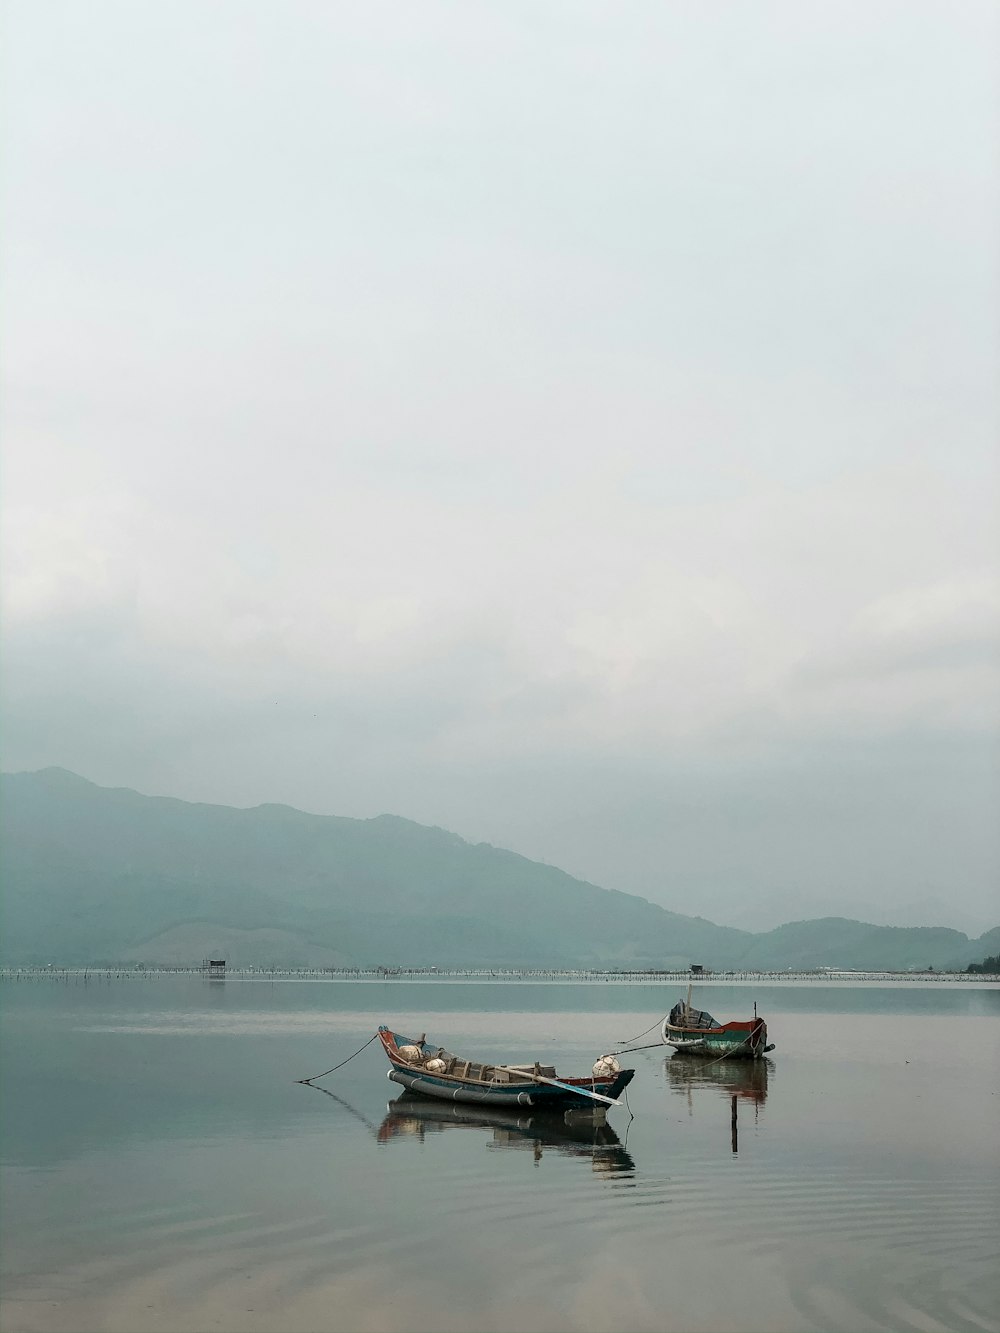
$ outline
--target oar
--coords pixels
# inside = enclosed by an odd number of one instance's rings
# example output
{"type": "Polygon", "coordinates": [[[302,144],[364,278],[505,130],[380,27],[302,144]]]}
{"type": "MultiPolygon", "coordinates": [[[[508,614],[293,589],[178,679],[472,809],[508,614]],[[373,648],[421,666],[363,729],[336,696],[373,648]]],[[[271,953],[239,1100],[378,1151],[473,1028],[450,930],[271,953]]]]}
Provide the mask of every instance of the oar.
{"type": "Polygon", "coordinates": [[[571,1093],[580,1094],[606,1104],[614,1106],[622,1106],[621,1102],[603,1095],[550,1078],[542,1076],[522,1067],[514,1067],[508,1066],[513,1072],[522,1073],[533,1080],[556,1087],[571,1093]]]}

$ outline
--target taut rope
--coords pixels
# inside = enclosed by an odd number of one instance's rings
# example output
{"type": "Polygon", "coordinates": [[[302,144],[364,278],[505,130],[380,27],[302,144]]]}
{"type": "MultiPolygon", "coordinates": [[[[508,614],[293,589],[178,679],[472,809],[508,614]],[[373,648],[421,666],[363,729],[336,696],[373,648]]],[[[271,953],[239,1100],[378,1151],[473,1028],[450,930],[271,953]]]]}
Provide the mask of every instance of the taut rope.
{"type": "Polygon", "coordinates": [[[296,1080],[297,1083],[304,1084],[310,1084],[316,1079],[323,1077],[332,1072],[340,1068],[360,1053],[378,1037],[377,1031],[363,1046],[346,1059],[328,1070],[321,1073],[302,1080],[296,1080]]]}
{"type": "MultiPolygon", "coordinates": [[[[656,1022],[643,1032],[631,1038],[622,1040],[627,1044],[639,1040],[650,1032],[652,1032],[663,1020],[657,1020],[656,1022]]],[[[636,1048],[639,1049],[647,1049],[645,1048],[636,1048]]]]}

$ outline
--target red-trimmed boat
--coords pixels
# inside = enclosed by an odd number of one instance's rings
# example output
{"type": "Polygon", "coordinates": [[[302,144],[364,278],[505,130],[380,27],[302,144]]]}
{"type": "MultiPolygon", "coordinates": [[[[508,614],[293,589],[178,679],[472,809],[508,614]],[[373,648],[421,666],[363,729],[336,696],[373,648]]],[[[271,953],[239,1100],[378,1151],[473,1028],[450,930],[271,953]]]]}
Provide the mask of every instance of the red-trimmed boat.
{"type": "Polygon", "coordinates": [[[425,1033],[418,1038],[407,1037],[380,1025],[378,1035],[391,1065],[388,1077],[408,1090],[445,1101],[487,1104],[496,1107],[532,1107],[542,1110],[601,1105],[620,1105],[618,1098],[634,1076],[634,1069],[620,1069],[616,1056],[601,1056],[589,1076],[560,1078],[553,1067],[538,1063],[495,1065],[465,1059],[427,1041],[425,1033]]]}
{"type": "Polygon", "coordinates": [[[751,1020],[720,1023],[708,1012],[691,1008],[690,991],[687,1000],[680,999],[663,1021],[661,1029],[661,1040],[679,1052],[718,1059],[759,1059],[774,1048],[774,1044],[768,1044],[766,1022],[755,1014],[751,1020]]]}

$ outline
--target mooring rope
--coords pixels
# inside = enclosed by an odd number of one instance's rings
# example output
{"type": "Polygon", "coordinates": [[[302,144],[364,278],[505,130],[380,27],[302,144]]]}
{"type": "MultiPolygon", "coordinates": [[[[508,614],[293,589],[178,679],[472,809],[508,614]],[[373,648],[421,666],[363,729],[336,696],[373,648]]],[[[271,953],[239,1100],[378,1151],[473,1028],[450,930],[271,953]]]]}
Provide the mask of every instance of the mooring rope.
{"type": "Polygon", "coordinates": [[[702,1068],[710,1067],[716,1063],[718,1063],[727,1058],[731,1058],[733,1051],[739,1050],[749,1042],[755,1034],[751,1031],[746,1038],[721,1056],[714,1060],[707,1062],[702,1068]]]}
{"type": "Polygon", "coordinates": [[[606,1054],[617,1056],[650,1049],[654,1049],[664,1046],[663,1041],[636,1047],[626,1047],[606,1054]]]}
{"type": "Polygon", "coordinates": [[[302,1084],[310,1084],[315,1080],[337,1070],[354,1058],[370,1045],[374,1041],[377,1039],[379,1034],[376,1032],[365,1044],[345,1060],[324,1072],[295,1082],[302,1084]]]}
{"type": "Polygon", "coordinates": [[[657,1020],[651,1027],[631,1038],[622,1040],[626,1044],[639,1040],[650,1032],[652,1032],[663,1020],[657,1020]]]}

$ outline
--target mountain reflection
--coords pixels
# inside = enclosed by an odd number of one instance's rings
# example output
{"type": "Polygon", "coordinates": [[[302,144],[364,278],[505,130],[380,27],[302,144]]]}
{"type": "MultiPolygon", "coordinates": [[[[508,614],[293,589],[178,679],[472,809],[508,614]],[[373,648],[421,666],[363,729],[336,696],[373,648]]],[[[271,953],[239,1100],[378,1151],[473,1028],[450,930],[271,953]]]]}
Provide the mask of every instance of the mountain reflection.
{"type": "Polygon", "coordinates": [[[676,1053],[664,1062],[669,1087],[672,1092],[688,1098],[697,1088],[714,1088],[727,1098],[735,1097],[762,1107],[767,1098],[769,1077],[774,1074],[774,1062],[766,1058],[758,1060],[738,1060],[704,1061],[690,1055],[676,1053]]]}
{"type": "Polygon", "coordinates": [[[383,1144],[413,1138],[422,1142],[426,1135],[456,1128],[491,1132],[490,1147],[533,1152],[537,1165],[547,1148],[559,1155],[590,1159],[594,1173],[628,1179],[635,1171],[634,1161],[602,1112],[546,1112],[491,1109],[454,1103],[438,1103],[406,1094],[387,1104],[387,1113],[378,1131],[378,1141],[383,1144]]]}

